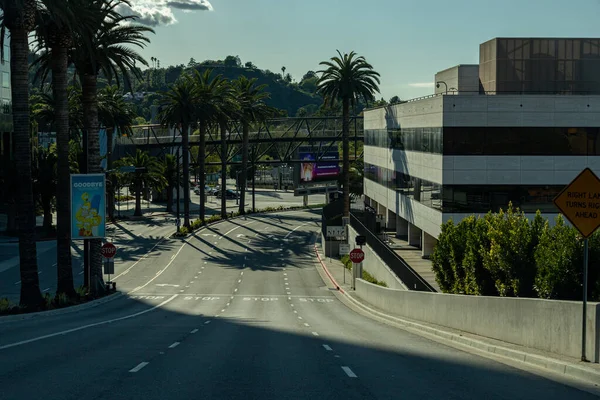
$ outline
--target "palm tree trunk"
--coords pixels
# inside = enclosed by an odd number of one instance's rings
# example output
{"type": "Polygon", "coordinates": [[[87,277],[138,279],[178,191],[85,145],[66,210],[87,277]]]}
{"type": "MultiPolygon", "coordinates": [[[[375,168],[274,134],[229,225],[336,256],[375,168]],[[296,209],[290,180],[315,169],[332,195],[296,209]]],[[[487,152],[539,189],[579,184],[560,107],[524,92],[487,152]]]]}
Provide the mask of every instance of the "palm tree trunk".
{"type": "Polygon", "coordinates": [[[167,192],[167,205],[166,212],[167,212],[171,213],[173,210],[173,189],[174,189],[172,185],[169,185],[166,190],[167,192]]]}
{"type": "Polygon", "coordinates": [[[240,174],[241,179],[239,181],[240,188],[239,211],[240,214],[245,214],[245,199],[247,180],[248,171],[249,137],[249,125],[247,122],[243,122],[242,127],[243,132],[242,155],[242,170],[240,174]]]}
{"type": "Polygon", "coordinates": [[[10,59],[15,155],[18,183],[17,198],[17,209],[21,282],[20,305],[30,308],[39,308],[44,302],[40,292],[37,265],[37,254],[35,234],[36,221],[32,183],[32,147],[30,131],[28,65],[28,55],[29,51],[28,32],[24,27],[11,29],[10,36],[11,61],[10,59]]]}
{"type": "MultiPolygon", "coordinates": [[[[108,217],[111,221],[114,220],[115,198],[116,191],[113,182],[107,182],[107,207],[108,217]]],[[[113,141],[114,128],[107,128],[106,131],[107,138],[106,167],[107,171],[110,171],[112,168],[112,159],[111,161],[113,141]]]]}
{"type": "Polygon", "coordinates": [[[349,170],[350,166],[349,159],[349,138],[350,118],[349,113],[350,103],[350,99],[344,96],[342,105],[343,119],[342,117],[343,154],[343,188],[344,210],[344,217],[350,217],[350,199],[349,195],[350,177],[349,170]]]}
{"type": "Polygon", "coordinates": [[[46,234],[50,234],[52,229],[52,213],[51,198],[45,198],[42,200],[43,206],[42,204],[43,212],[43,228],[46,234]]]}
{"type": "MultiPolygon", "coordinates": [[[[98,104],[97,95],[97,75],[94,74],[84,73],[82,79],[82,102],[84,114],[84,126],[87,131],[88,137],[88,160],[87,173],[102,173],[101,162],[99,140],[98,104]]],[[[90,263],[90,293],[94,296],[102,295],[105,291],[105,285],[103,280],[101,247],[102,245],[102,239],[92,239],[90,242],[90,249],[89,253],[90,263]]],[[[105,221],[100,222],[105,224],[105,221]]]]}
{"type": "MultiPolygon", "coordinates": [[[[142,186],[141,182],[136,181],[135,186],[135,201],[136,201],[135,205],[135,209],[134,216],[142,216],[141,203],[142,190],[142,186]]],[[[138,178],[138,180],[140,179],[142,178],[138,178]]]]}
{"type": "Polygon", "coordinates": [[[186,123],[182,125],[182,141],[183,163],[183,173],[184,207],[184,227],[189,228],[190,226],[190,179],[189,156],[189,125],[186,123]]]}
{"type": "Polygon", "coordinates": [[[224,120],[219,122],[220,127],[221,141],[221,153],[220,151],[221,160],[221,216],[223,219],[227,219],[226,201],[227,177],[227,147],[226,138],[227,124],[224,120]]]}
{"type": "Polygon", "coordinates": [[[72,267],[71,249],[70,180],[69,151],[70,134],[69,129],[69,114],[67,90],[68,84],[67,70],[68,66],[68,53],[66,47],[54,46],[51,51],[52,61],[52,79],[53,95],[55,103],[55,118],[57,149],[57,193],[56,197],[57,211],[57,294],[64,293],[71,297],[75,296],[72,267]]]}
{"type": "Polygon", "coordinates": [[[205,169],[205,160],[206,156],[205,143],[206,139],[205,137],[207,126],[206,122],[202,121],[201,120],[199,128],[199,141],[198,156],[199,172],[200,198],[200,202],[199,219],[204,222],[205,216],[205,200],[206,196],[205,189],[206,184],[205,169]]]}

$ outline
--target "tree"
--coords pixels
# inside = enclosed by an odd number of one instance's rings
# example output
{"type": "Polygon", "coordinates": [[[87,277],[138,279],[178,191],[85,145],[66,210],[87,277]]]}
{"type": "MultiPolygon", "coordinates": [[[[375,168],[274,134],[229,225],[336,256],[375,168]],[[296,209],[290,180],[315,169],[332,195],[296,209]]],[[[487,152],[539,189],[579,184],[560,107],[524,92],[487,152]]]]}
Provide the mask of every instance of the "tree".
{"type": "Polygon", "coordinates": [[[198,153],[200,200],[199,218],[202,222],[205,217],[205,204],[206,168],[205,164],[206,154],[206,133],[209,125],[215,121],[218,114],[222,96],[228,94],[228,86],[227,81],[223,79],[221,75],[212,78],[212,69],[207,69],[201,74],[197,71],[194,77],[195,83],[198,93],[196,108],[198,123],[199,121],[199,144],[198,153]]]}
{"type": "Polygon", "coordinates": [[[195,58],[191,57],[189,61],[187,67],[189,68],[193,68],[197,66],[198,64],[195,59],[195,58]]]}
{"type": "Polygon", "coordinates": [[[136,202],[134,216],[142,216],[141,202],[141,198],[144,188],[153,188],[161,191],[167,184],[161,165],[154,157],[150,156],[147,152],[137,149],[135,155],[125,157],[119,161],[118,165],[127,166],[134,166],[137,172],[127,173],[125,179],[131,186],[131,191],[134,193],[136,202]]]}
{"type": "Polygon", "coordinates": [[[177,156],[171,154],[167,154],[162,162],[162,173],[165,179],[165,184],[167,192],[167,205],[166,212],[173,212],[173,190],[177,188],[178,189],[181,184],[181,178],[184,174],[181,174],[181,166],[178,171],[177,156]]]}
{"type": "Polygon", "coordinates": [[[25,307],[32,308],[38,308],[42,306],[44,301],[41,295],[37,267],[37,254],[35,234],[36,222],[32,183],[32,145],[30,131],[28,66],[29,42],[29,34],[35,27],[38,2],[34,0],[0,0],[0,9],[2,9],[0,37],[0,45],[3,49],[6,28],[10,31],[10,59],[12,106],[16,168],[18,187],[16,199],[16,209],[18,221],[19,250],[21,283],[20,304],[25,307]]]}
{"type": "Polygon", "coordinates": [[[198,90],[193,78],[189,75],[184,75],[173,84],[170,90],[162,93],[160,120],[163,125],[181,129],[183,160],[183,179],[184,201],[184,227],[190,228],[190,195],[189,142],[190,127],[196,120],[196,108],[198,100],[198,90]]]}
{"type": "MultiPolygon", "coordinates": [[[[82,100],[84,120],[84,131],[87,135],[87,173],[102,173],[99,144],[98,89],[98,77],[101,72],[110,82],[114,77],[118,86],[121,77],[127,86],[131,86],[130,74],[135,75],[138,80],[142,78],[135,62],[148,66],[146,60],[130,46],[143,47],[150,41],[145,34],[155,32],[150,28],[132,23],[137,17],[119,15],[114,12],[115,8],[124,2],[119,0],[109,1],[83,0],[87,8],[98,15],[93,24],[87,28],[94,33],[92,37],[84,38],[75,32],[74,48],[72,52],[72,57],[77,73],[80,78],[82,90],[82,100]]],[[[94,295],[103,293],[105,287],[103,283],[101,247],[101,240],[90,240],[90,280],[93,284],[90,290],[94,295]]]]}
{"type": "Polygon", "coordinates": [[[343,55],[338,51],[338,55],[327,61],[319,63],[327,69],[318,71],[321,75],[317,83],[317,92],[323,96],[327,105],[341,99],[342,107],[343,164],[343,181],[344,217],[350,217],[350,201],[349,190],[350,185],[349,140],[350,118],[350,107],[355,105],[358,98],[362,98],[366,102],[373,101],[374,93],[379,91],[378,84],[380,84],[379,74],[373,68],[362,56],[356,56],[355,51],[343,55]]]}
{"type": "Polygon", "coordinates": [[[400,97],[396,95],[391,98],[390,98],[389,102],[390,106],[392,104],[396,104],[404,102],[399,98],[400,97]]]}
{"type": "Polygon", "coordinates": [[[242,64],[239,56],[236,56],[228,55],[223,62],[223,66],[224,65],[228,67],[241,67],[242,64]]]}
{"type": "Polygon", "coordinates": [[[40,146],[35,150],[35,160],[33,168],[34,186],[34,190],[43,210],[43,227],[46,233],[52,232],[52,204],[57,192],[57,160],[56,145],[52,144],[47,148],[40,146]]]}
{"type": "MultiPolygon", "coordinates": [[[[242,171],[248,171],[249,143],[249,134],[250,124],[260,121],[263,121],[275,114],[275,110],[265,104],[265,100],[269,98],[269,93],[265,92],[267,85],[256,85],[257,78],[249,79],[242,75],[233,84],[235,94],[239,107],[239,115],[242,125],[243,140],[242,145],[242,163],[241,167],[242,171]]],[[[239,184],[241,188],[239,204],[239,214],[245,214],[245,198],[247,178],[247,174],[242,172],[239,184]]]]}

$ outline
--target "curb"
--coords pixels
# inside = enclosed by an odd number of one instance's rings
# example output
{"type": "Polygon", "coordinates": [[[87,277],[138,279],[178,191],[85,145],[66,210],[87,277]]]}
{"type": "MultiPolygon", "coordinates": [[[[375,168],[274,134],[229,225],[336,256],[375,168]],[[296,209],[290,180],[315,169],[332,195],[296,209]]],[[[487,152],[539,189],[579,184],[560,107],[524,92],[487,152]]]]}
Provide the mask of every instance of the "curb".
{"type": "Polygon", "coordinates": [[[67,314],[76,312],[95,307],[117,299],[125,294],[121,292],[117,292],[99,299],[76,305],[53,310],[22,314],[3,316],[0,317],[0,324],[31,319],[35,318],[44,317],[67,314]]]}
{"type": "Polygon", "coordinates": [[[319,254],[315,244],[314,248],[318,259],[324,271],[341,293],[338,297],[344,304],[351,308],[357,308],[365,315],[375,320],[388,324],[392,324],[397,327],[451,346],[474,349],[480,352],[527,364],[570,377],[596,384],[600,381],[600,371],[574,363],[565,362],[560,360],[529,353],[464,336],[460,334],[439,329],[402,318],[390,315],[374,309],[366,305],[341,289],[324,264],[319,254]]]}

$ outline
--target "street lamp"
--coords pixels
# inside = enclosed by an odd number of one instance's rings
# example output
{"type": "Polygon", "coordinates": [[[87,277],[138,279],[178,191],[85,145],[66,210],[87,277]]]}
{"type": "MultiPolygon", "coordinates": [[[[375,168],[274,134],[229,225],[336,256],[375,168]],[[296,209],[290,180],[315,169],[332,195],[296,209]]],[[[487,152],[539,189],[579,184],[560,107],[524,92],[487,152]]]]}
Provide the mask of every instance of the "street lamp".
{"type": "Polygon", "coordinates": [[[238,170],[237,172],[236,170],[236,205],[239,205],[239,173],[243,172],[242,170],[238,170]]]}
{"type": "Polygon", "coordinates": [[[442,81],[438,81],[436,84],[436,87],[439,88],[440,88],[440,84],[444,84],[445,86],[445,94],[449,93],[448,92],[448,87],[446,82],[442,81]]]}

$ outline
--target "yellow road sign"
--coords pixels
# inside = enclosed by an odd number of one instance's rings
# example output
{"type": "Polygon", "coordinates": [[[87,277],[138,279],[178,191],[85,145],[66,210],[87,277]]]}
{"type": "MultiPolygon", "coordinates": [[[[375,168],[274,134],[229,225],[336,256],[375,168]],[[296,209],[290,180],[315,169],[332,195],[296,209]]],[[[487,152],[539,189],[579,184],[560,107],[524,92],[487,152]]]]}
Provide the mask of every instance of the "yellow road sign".
{"type": "Polygon", "coordinates": [[[600,225],[600,180],[591,169],[586,168],[566,187],[555,197],[554,203],[562,213],[585,238],[589,237],[600,225]]]}

